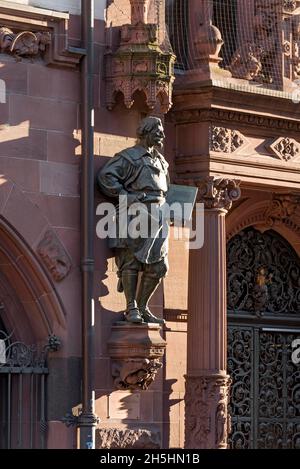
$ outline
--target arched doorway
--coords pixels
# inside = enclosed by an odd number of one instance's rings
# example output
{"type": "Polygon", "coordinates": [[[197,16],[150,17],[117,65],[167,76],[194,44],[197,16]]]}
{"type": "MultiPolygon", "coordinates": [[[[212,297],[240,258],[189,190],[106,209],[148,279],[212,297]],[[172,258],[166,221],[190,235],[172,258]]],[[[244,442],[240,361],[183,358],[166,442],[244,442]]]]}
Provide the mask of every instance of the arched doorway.
{"type": "Polygon", "coordinates": [[[59,347],[59,341],[55,334],[62,332],[65,324],[65,317],[59,298],[39,261],[26,242],[5,220],[0,218],[0,449],[13,448],[43,448],[47,446],[47,400],[49,404],[49,393],[47,397],[47,378],[49,371],[47,365],[47,355],[49,351],[56,351],[59,347]]]}
{"type": "Polygon", "coordinates": [[[300,262],[299,257],[287,241],[274,231],[270,230],[263,233],[252,228],[247,228],[229,240],[227,254],[228,278],[228,371],[232,379],[230,410],[232,421],[232,430],[230,438],[230,446],[237,449],[256,448],[300,448],[300,365],[292,362],[292,344],[295,339],[300,338],[300,262]]]}

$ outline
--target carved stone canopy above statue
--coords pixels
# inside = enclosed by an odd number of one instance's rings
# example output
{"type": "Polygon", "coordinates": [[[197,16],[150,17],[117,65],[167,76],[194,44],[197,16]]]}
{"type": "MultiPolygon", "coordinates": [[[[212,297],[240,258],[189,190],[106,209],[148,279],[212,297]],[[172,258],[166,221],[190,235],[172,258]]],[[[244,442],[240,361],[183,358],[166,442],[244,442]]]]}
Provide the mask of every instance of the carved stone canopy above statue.
{"type": "Polygon", "coordinates": [[[172,104],[172,86],[174,79],[174,67],[175,57],[172,53],[162,51],[158,42],[158,24],[146,24],[147,9],[149,0],[130,0],[131,6],[131,24],[126,24],[121,27],[121,41],[118,50],[115,52],[110,51],[106,56],[106,81],[107,85],[106,102],[108,109],[112,110],[116,102],[116,97],[118,93],[123,93],[125,106],[130,109],[134,103],[134,94],[138,91],[142,91],[146,97],[146,102],[149,110],[157,109],[163,113],[167,113],[172,104]]]}

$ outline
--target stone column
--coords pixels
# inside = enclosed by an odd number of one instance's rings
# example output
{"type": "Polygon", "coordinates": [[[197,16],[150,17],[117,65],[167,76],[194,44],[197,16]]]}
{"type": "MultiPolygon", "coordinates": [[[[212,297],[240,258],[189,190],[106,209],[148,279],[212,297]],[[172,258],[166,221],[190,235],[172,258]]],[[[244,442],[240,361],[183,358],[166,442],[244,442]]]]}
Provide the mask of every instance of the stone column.
{"type": "Polygon", "coordinates": [[[200,250],[190,250],[189,285],[188,325],[188,340],[185,409],[185,447],[189,449],[201,449],[226,448],[229,429],[229,419],[227,413],[227,408],[230,380],[226,372],[227,350],[226,293],[226,242],[225,219],[226,213],[232,207],[232,202],[240,197],[240,190],[236,181],[212,177],[208,177],[203,180],[195,182],[199,188],[199,201],[205,204],[204,226],[204,245],[200,250]]]}

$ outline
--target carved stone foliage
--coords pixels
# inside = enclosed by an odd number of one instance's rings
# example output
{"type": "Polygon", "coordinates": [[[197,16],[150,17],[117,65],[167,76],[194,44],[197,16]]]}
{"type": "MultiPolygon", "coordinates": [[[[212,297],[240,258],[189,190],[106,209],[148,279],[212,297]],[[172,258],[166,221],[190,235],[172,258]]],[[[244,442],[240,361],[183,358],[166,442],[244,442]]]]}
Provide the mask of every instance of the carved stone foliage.
{"type": "Polygon", "coordinates": [[[292,342],[297,338],[297,334],[277,331],[264,331],[253,324],[253,326],[230,326],[228,337],[228,370],[233,381],[231,388],[230,403],[229,411],[232,417],[232,431],[229,442],[232,449],[240,449],[259,448],[264,449],[300,448],[300,426],[299,422],[300,410],[300,386],[299,373],[291,361],[292,342]]]}
{"type": "Polygon", "coordinates": [[[14,56],[19,60],[23,57],[28,57],[32,58],[45,53],[47,47],[51,42],[51,36],[49,32],[38,32],[24,31],[17,33],[15,33],[10,29],[6,27],[0,27],[0,47],[1,53],[6,53],[10,54],[14,56]]]}
{"type": "Polygon", "coordinates": [[[157,373],[162,366],[161,360],[164,354],[166,346],[166,342],[160,337],[160,325],[156,324],[135,324],[127,322],[119,322],[112,326],[112,334],[108,342],[108,353],[112,360],[111,365],[112,374],[115,388],[122,390],[147,390],[156,377],[157,373]]]}
{"type": "Polygon", "coordinates": [[[300,155],[300,144],[295,140],[291,138],[285,137],[286,138],[280,137],[275,140],[270,146],[271,151],[273,152],[278,159],[282,160],[287,162],[295,158],[300,155]]]}
{"type": "Polygon", "coordinates": [[[230,377],[221,375],[206,375],[208,376],[187,377],[186,386],[185,408],[186,422],[186,436],[185,447],[188,449],[221,449],[227,447],[227,439],[230,432],[230,418],[227,411],[230,382],[230,377]]]}
{"type": "Polygon", "coordinates": [[[146,429],[128,429],[104,428],[96,430],[96,447],[99,449],[160,449],[160,442],[161,439],[159,431],[153,431],[146,429]]]}
{"type": "Polygon", "coordinates": [[[40,242],[36,250],[55,281],[59,282],[63,280],[68,274],[71,268],[71,263],[70,259],[63,246],[56,235],[52,230],[48,230],[45,234],[43,238],[40,242]]]}
{"type": "Polygon", "coordinates": [[[243,231],[231,239],[228,245],[228,309],[236,313],[243,311],[258,317],[287,314],[292,317],[299,313],[300,303],[300,287],[299,283],[300,273],[300,263],[296,254],[286,241],[273,231],[267,232],[263,234],[252,228],[243,231]]]}
{"type": "Polygon", "coordinates": [[[114,379],[114,384],[117,389],[124,390],[147,390],[155,378],[158,371],[162,366],[162,364],[159,359],[154,359],[150,360],[145,358],[143,359],[131,359],[113,362],[112,371],[112,375],[114,379]]]}
{"type": "Polygon", "coordinates": [[[210,150],[216,152],[233,153],[241,147],[245,142],[245,137],[238,131],[222,127],[212,126],[210,129],[210,150]]]}
{"type": "Polygon", "coordinates": [[[106,102],[107,106],[110,110],[115,106],[117,93],[123,93],[125,106],[130,109],[134,103],[134,95],[136,91],[141,91],[145,94],[147,106],[151,111],[155,108],[159,109],[162,113],[167,113],[172,104],[172,86],[174,79],[174,68],[175,56],[171,53],[162,51],[158,43],[158,26],[155,24],[147,24],[145,11],[150,0],[131,0],[131,24],[121,26],[121,41],[120,46],[116,52],[109,52],[106,57],[106,77],[107,85],[106,102]]]}
{"type": "Polygon", "coordinates": [[[295,195],[289,194],[280,194],[278,195],[274,194],[270,205],[265,214],[265,218],[268,225],[272,227],[272,226],[284,223],[289,220],[292,215],[294,214],[300,202],[300,197],[295,195]]]}

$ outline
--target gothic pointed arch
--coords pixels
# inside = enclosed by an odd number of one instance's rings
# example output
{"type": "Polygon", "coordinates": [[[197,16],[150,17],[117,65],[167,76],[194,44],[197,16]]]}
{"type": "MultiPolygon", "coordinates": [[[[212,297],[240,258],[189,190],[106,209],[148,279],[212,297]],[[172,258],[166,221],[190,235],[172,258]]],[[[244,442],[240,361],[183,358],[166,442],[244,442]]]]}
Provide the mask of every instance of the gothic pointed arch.
{"type": "Polygon", "coordinates": [[[43,342],[52,333],[60,334],[66,325],[65,314],[61,301],[55,289],[54,283],[49,272],[38,256],[38,247],[50,228],[48,222],[43,216],[38,206],[34,205],[15,183],[1,175],[0,182],[0,301],[2,306],[1,313],[2,320],[8,330],[12,331],[20,341],[36,343],[43,342]]]}

